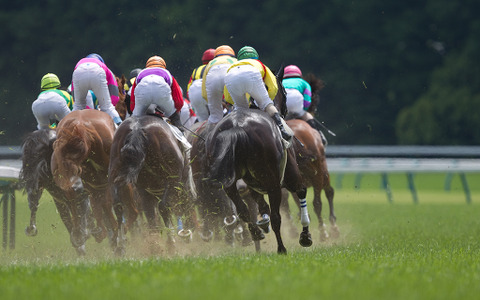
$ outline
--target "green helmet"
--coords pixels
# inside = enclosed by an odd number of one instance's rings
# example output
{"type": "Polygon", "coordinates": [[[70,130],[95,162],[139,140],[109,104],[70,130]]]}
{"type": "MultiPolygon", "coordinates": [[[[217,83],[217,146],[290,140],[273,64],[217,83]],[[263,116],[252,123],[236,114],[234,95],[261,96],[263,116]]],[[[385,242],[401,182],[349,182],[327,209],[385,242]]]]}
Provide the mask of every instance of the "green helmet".
{"type": "Polygon", "coordinates": [[[257,52],[253,47],[249,46],[243,46],[238,52],[237,56],[238,60],[247,59],[258,59],[258,54],[257,52]]]}
{"type": "Polygon", "coordinates": [[[49,74],[44,75],[41,80],[41,89],[44,90],[52,89],[56,88],[60,88],[61,84],[59,79],[56,74],[51,73],[47,73],[49,74]]]}

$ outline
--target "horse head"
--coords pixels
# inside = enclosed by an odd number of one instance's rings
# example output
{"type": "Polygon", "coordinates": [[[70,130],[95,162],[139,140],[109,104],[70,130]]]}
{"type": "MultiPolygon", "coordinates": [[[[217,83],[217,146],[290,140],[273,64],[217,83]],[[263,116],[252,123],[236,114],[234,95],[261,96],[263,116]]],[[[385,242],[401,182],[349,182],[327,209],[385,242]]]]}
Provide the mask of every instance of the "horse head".
{"type": "Polygon", "coordinates": [[[125,120],[127,112],[127,107],[126,98],[127,96],[125,88],[126,81],[126,77],[122,74],[121,78],[117,76],[116,77],[117,82],[118,86],[119,95],[119,99],[116,105],[115,104],[115,108],[119,114],[120,118],[123,120],[125,120]]]}

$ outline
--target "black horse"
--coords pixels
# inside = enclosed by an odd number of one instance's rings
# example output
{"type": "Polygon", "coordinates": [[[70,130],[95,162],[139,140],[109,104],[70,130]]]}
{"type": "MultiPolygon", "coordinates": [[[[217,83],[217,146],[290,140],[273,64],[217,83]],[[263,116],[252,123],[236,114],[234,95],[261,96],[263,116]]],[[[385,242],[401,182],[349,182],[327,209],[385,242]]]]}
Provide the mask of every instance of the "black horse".
{"type": "Polygon", "coordinates": [[[36,215],[38,208],[39,200],[42,195],[44,190],[48,191],[52,197],[62,220],[69,233],[72,231],[72,221],[65,194],[54,182],[50,166],[50,162],[53,151],[53,144],[56,139],[56,134],[55,130],[49,129],[41,129],[28,134],[22,145],[22,166],[20,174],[20,181],[28,198],[28,202],[31,213],[30,219],[30,223],[25,230],[26,235],[31,236],[36,236],[38,232],[36,225],[36,215]]]}
{"type": "MultiPolygon", "coordinates": [[[[282,241],[280,232],[281,222],[280,209],[282,185],[292,192],[296,193],[300,199],[306,199],[306,188],[303,184],[299,169],[297,165],[293,148],[286,149],[277,126],[268,114],[257,109],[236,109],[220,121],[206,141],[207,164],[211,166],[207,173],[207,177],[211,184],[224,189],[235,205],[240,218],[247,223],[252,237],[256,241],[263,239],[264,235],[255,221],[250,215],[248,207],[242,199],[235,183],[242,178],[249,188],[254,191],[252,194],[258,205],[260,214],[264,217],[259,223],[264,225],[271,215],[271,223],[277,239],[278,253],[286,253],[286,249],[282,241]],[[268,194],[270,207],[263,198],[262,194],[268,194]]],[[[302,202],[304,206],[302,221],[303,230],[300,236],[300,244],[307,247],[313,244],[308,230],[309,220],[306,211],[306,202],[302,202]]],[[[279,90],[274,101],[281,112],[285,114],[285,92],[279,79],[282,75],[277,75],[279,90]]]]}

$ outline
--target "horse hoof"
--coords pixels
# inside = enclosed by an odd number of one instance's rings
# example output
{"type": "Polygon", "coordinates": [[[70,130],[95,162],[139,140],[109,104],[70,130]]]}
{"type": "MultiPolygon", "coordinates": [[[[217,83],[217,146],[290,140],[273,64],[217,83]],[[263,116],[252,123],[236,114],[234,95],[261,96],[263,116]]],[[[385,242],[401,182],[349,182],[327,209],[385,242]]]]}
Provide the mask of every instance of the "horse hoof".
{"type": "Polygon", "coordinates": [[[287,251],[285,247],[283,246],[279,246],[277,250],[278,255],[279,254],[286,255],[287,253],[287,251]]]}
{"type": "Polygon", "coordinates": [[[238,226],[234,229],[233,234],[235,236],[236,240],[240,242],[241,241],[244,239],[243,234],[243,230],[242,226],[238,225],[240,226],[238,226]]]}
{"type": "Polygon", "coordinates": [[[232,233],[227,233],[225,236],[225,243],[230,246],[233,247],[234,245],[234,237],[232,233]]]}
{"type": "Polygon", "coordinates": [[[201,237],[203,241],[208,242],[210,242],[212,240],[213,236],[213,231],[209,230],[208,231],[206,235],[204,233],[200,233],[200,237],[201,237]]]}
{"type": "Polygon", "coordinates": [[[121,257],[125,256],[126,252],[126,251],[125,247],[116,247],[115,251],[114,252],[117,257],[121,257]]]}
{"type": "Polygon", "coordinates": [[[38,232],[37,233],[37,229],[35,225],[31,225],[33,226],[27,226],[25,229],[25,233],[26,235],[31,237],[36,236],[38,232]]]}
{"type": "Polygon", "coordinates": [[[264,233],[269,233],[270,231],[269,227],[270,221],[270,217],[267,215],[265,213],[262,217],[262,220],[257,221],[256,224],[262,229],[264,233]]]}
{"type": "Polygon", "coordinates": [[[332,238],[336,239],[340,237],[340,232],[337,226],[335,225],[330,228],[330,234],[332,238]]]}
{"type": "Polygon", "coordinates": [[[177,234],[184,242],[189,243],[191,242],[193,238],[192,231],[190,229],[186,230],[185,229],[181,229],[177,234]]]}
{"type": "Polygon", "coordinates": [[[76,251],[79,256],[84,256],[86,255],[86,251],[84,243],[83,245],[82,245],[78,247],[76,247],[76,251]]]}
{"type": "Polygon", "coordinates": [[[300,234],[300,237],[299,242],[302,247],[310,247],[313,243],[310,232],[304,231],[300,234]]]}
{"type": "Polygon", "coordinates": [[[237,218],[235,215],[233,215],[229,217],[225,217],[224,219],[224,223],[227,228],[232,227],[236,224],[238,219],[237,218]]]}
{"type": "Polygon", "coordinates": [[[264,239],[265,237],[264,233],[260,229],[258,226],[250,225],[249,226],[249,227],[252,239],[255,241],[259,241],[264,239]]]}

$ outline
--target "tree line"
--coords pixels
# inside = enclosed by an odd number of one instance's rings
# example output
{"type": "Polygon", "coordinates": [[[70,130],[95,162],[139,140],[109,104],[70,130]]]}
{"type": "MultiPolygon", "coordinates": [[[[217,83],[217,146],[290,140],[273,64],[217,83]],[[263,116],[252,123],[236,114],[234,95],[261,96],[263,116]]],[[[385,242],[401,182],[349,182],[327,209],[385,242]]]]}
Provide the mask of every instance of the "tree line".
{"type": "Polygon", "coordinates": [[[263,63],[275,70],[282,65],[295,64],[306,74],[310,73],[324,80],[325,86],[321,91],[316,117],[338,135],[329,139],[330,144],[384,144],[452,145],[480,143],[478,103],[480,99],[480,63],[476,58],[480,45],[480,20],[474,16],[480,4],[472,0],[457,1],[431,0],[382,1],[376,0],[353,1],[349,0],[305,1],[210,0],[142,1],[138,3],[122,0],[93,1],[28,0],[4,4],[0,13],[1,36],[0,61],[2,76],[0,123],[0,145],[19,145],[25,134],[35,129],[35,120],[30,107],[40,91],[40,78],[48,72],[57,73],[65,89],[70,82],[74,66],[78,60],[92,52],[99,53],[116,75],[127,74],[134,68],[143,67],[149,56],[160,55],[166,60],[168,67],[185,91],[192,70],[200,64],[203,51],[226,43],[237,51],[244,45],[255,46],[263,63]]]}

